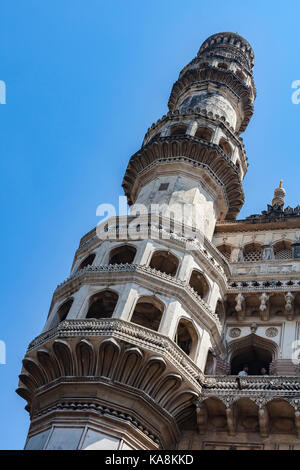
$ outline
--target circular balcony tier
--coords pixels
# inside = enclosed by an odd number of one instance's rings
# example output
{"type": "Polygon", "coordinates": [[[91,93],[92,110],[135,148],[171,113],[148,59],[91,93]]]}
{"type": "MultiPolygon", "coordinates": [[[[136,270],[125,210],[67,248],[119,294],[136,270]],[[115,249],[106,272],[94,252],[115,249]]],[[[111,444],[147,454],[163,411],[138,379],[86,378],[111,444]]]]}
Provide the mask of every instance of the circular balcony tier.
{"type": "Polygon", "coordinates": [[[131,157],[124,178],[122,185],[130,206],[134,203],[137,198],[139,174],[149,168],[155,163],[167,164],[177,162],[191,164],[196,167],[200,167],[205,171],[224,188],[227,199],[228,209],[226,219],[231,220],[236,218],[244,202],[244,194],[241,179],[237,167],[218,145],[210,143],[202,139],[187,135],[182,136],[174,136],[154,138],[151,142],[143,147],[131,157]]]}
{"type": "Polygon", "coordinates": [[[210,65],[208,65],[202,69],[197,69],[187,70],[173,85],[168,104],[170,111],[174,111],[179,105],[179,98],[193,85],[202,83],[214,83],[219,86],[223,86],[227,88],[229,92],[236,96],[242,102],[243,117],[238,129],[235,129],[236,133],[240,133],[245,130],[254,112],[253,102],[255,98],[255,90],[245,85],[245,84],[233,71],[221,69],[210,65]]]}

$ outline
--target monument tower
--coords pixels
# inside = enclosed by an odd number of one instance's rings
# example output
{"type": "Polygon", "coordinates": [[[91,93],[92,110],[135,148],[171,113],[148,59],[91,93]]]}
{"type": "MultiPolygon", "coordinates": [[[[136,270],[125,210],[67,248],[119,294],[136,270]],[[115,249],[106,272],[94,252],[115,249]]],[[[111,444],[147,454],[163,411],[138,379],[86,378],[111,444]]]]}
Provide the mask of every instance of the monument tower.
{"type": "MultiPolygon", "coordinates": [[[[29,346],[23,361],[18,392],[26,401],[31,420],[26,449],[162,449],[183,448],[196,430],[205,435],[211,415],[225,417],[225,434],[231,436],[236,432],[236,413],[232,396],[226,402],[226,380],[232,381],[234,391],[238,384],[230,374],[239,364],[234,352],[228,349],[228,334],[242,326],[249,327],[249,318],[245,318],[248,302],[240,287],[232,287],[233,263],[246,263],[242,246],[226,243],[244,200],[242,181],[247,171],[248,161],[240,134],[245,130],[253,113],[253,104],[256,93],[252,73],[254,54],[248,42],[238,34],[226,32],[213,35],[204,42],[197,55],[181,72],[171,91],[168,113],[149,128],[140,150],[131,157],[123,181],[123,188],[131,208],[129,217],[115,217],[103,223],[83,237],[76,252],[70,276],[55,290],[44,330],[29,346]],[[210,403],[218,399],[219,376],[225,388],[222,398],[225,408],[213,408],[210,403]],[[228,309],[234,312],[234,328],[228,329],[227,321],[228,309]]],[[[247,351],[257,347],[258,325],[270,319],[263,309],[262,314],[249,334],[252,341],[247,351]]],[[[263,426],[266,421],[266,410],[261,408],[256,420],[263,426]]],[[[269,296],[265,293],[264,302],[269,313],[269,296]]],[[[196,449],[204,445],[198,435],[196,449]]],[[[290,305],[296,296],[291,293],[290,305]]],[[[277,364],[273,356],[273,370],[277,364]]]]}

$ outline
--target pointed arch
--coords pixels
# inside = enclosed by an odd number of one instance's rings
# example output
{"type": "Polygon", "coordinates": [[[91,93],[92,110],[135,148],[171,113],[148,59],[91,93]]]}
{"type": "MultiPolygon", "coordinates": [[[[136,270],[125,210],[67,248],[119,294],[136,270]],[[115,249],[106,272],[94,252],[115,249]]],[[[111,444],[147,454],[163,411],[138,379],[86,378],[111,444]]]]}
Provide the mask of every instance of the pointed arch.
{"type": "Polygon", "coordinates": [[[178,268],[179,262],[178,258],[172,253],[170,251],[166,250],[156,250],[153,254],[151,258],[150,265],[149,264],[150,267],[166,274],[168,274],[172,276],[175,276],[178,268]]]}
{"type": "Polygon", "coordinates": [[[178,322],[174,340],[177,345],[189,356],[194,360],[196,355],[199,340],[198,334],[192,322],[188,319],[182,317],[178,322]]]}
{"type": "Polygon", "coordinates": [[[199,296],[203,299],[207,299],[209,292],[209,286],[208,282],[205,277],[201,272],[196,269],[193,269],[190,277],[189,284],[199,296]]]}
{"type": "Polygon", "coordinates": [[[138,300],[131,318],[131,322],[155,331],[158,331],[161,321],[162,316],[164,311],[164,306],[162,302],[154,296],[141,296],[138,300]]]}
{"type": "Polygon", "coordinates": [[[80,264],[78,268],[78,271],[85,268],[86,267],[93,264],[94,258],[95,260],[96,254],[94,253],[92,253],[90,254],[84,258],[84,259],[80,264]]]}
{"type": "Polygon", "coordinates": [[[247,364],[249,368],[249,375],[260,375],[260,370],[263,366],[268,372],[271,362],[274,361],[278,356],[278,345],[270,339],[263,338],[252,332],[250,335],[240,338],[229,343],[229,358],[231,366],[231,374],[236,375],[242,369],[245,364],[247,364]]]}
{"type": "Polygon", "coordinates": [[[112,290],[107,289],[94,294],[89,300],[89,304],[88,311],[86,317],[87,318],[99,319],[102,318],[111,318],[114,312],[118,299],[118,294],[112,290]]]}
{"type": "Polygon", "coordinates": [[[109,258],[109,264],[132,264],[136,255],[137,250],[135,249],[137,248],[132,245],[127,244],[123,244],[114,248],[110,251],[109,258]]]}
{"type": "Polygon", "coordinates": [[[243,248],[243,260],[246,262],[251,262],[260,261],[262,257],[262,245],[256,242],[251,242],[253,243],[246,244],[243,248]]]}
{"type": "Polygon", "coordinates": [[[232,148],[228,141],[224,138],[222,137],[219,142],[219,146],[227,156],[231,157],[232,153],[232,148]]]}

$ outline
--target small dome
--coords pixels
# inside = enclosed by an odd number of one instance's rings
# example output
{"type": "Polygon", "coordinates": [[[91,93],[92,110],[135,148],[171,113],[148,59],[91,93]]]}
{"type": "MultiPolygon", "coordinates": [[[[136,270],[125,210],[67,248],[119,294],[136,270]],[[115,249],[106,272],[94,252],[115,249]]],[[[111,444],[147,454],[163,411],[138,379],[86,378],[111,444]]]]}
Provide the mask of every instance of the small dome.
{"type": "Polygon", "coordinates": [[[285,198],[286,193],[285,189],[282,186],[282,181],[280,181],[280,183],[279,187],[274,190],[274,197],[272,201],[272,206],[277,205],[284,205],[285,203],[284,196],[285,198]]]}

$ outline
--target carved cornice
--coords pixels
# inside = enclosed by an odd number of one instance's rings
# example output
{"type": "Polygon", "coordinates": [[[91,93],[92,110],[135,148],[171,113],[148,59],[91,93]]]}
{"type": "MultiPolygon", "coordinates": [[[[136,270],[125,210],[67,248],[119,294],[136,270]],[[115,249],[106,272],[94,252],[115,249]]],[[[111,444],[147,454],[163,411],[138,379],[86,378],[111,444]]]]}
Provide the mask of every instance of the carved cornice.
{"type": "Polygon", "coordinates": [[[214,115],[211,111],[207,112],[205,108],[196,107],[195,109],[191,108],[182,110],[178,109],[174,111],[170,111],[165,115],[154,123],[148,129],[146,134],[144,138],[143,145],[144,145],[149,141],[150,137],[156,134],[157,130],[165,126],[168,122],[172,122],[174,121],[179,122],[183,119],[203,121],[211,122],[215,126],[217,126],[221,128],[229,138],[233,140],[235,144],[239,147],[241,154],[241,160],[245,165],[245,170],[248,168],[246,163],[248,159],[246,155],[245,149],[242,138],[238,136],[234,133],[234,129],[230,126],[229,122],[225,121],[218,114],[214,115]]]}
{"type": "Polygon", "coordinates": [[[95,414],[105,418],[117,419],[128,424],[129,425],[134,427],[145,435],[156,444],[161,444],[160,437],[151,430],[133,414],[135,413],[130,413],[114,408],[109,405],[106,406],[102,404],[95,398],[91,401],[84,400],[76,401],[78,400],[67,401],[65,400],[57,402],[48,407],[36,411],[33,415],[31,420],[33,424],[37,420],[47,415],[48,416],[52,413],[59,413],[63,414],[73,412],[77,413],[81,412],[95,414]]]}
{"type": "Polygon", "coordinates": [[[37,419],[41,418],[40,412],[46,414],[54,411],[57,406],[57,396],[67,397],[74,405],[68,405],[66,410],[60,408],[59,412],[86,411],[81,403],[89,401],[88,409],[96,409],[96,403],[103,407],[103,400],[109,400],[106,407],[111,416],[115,415],[116,420],[120,418],[120,413],[127,414],[134,398],[139,404],[135,410],[145,429],[145,418],[152,408],[156,423],[160,423],[160,439],[170,440],[170,436],[178,434],[177,427],[201,391],[201,382],[204,378],[202,373],[185,353],[170,340],[164,336],[141,327],[115,319],[108,320],[72,320],[62,322],[57,328],[39,336],[31,343],[24,359],[17,393],[27,401],[31,416],[37,419]]]}
{"type": "Polygon", "coordinates": [[[184,162],[184,158],[191,161],[196,165],[205,165],[224,186],[227,196],[230,208],[226,217],[233,220],[237,215],[244,202],[244,196],[241,179],[238,171],[235,165],[231,160],[218,145],[206,141],[189,135],[182,136],[173,136],[156,138],[131,157],[122,184],[130,205],[134,203],[136,196],[136,191],[139,174],[155,162],[171,162],[179,159],[184,162]]]}
{"type": "Polygon", "coordinates": [[[180,98],[184,92],[194,84],[207,81],[210,83],[214,82],[226,87],[235,95],[240,99],[243,105],[243,120],[237,132],[241,133],[245,130],[254,112],[253,103],[254,97],[253,90],[249,87],[241,80],[239,79],[233,71],[221,69],[210,65],[202,69],[194,69],[188,70],[174,83],[169,100],[168,105],[170,110],[173,111],[177,108],[180,98]]]}
{"type": "Polygon", "coordinates": [[[300,403],[300,377],[281,377],[277,376],[263,377],[214,376],[207,376],[204,382],[201,397],[202,402],[208,398],[217,398],[224,402],[226,406],[229,402],[231,404],[243,398],[247,398],[260,406],[263,406],[272,401],[280,398],[285,400],[294,407],[300,403]]]}
{"type": "Polygon", "coordinates": [[[262,291],[267,292],[273,292],[300,291],[300,280],[296,279],[290,280],[291,279],[281,280],[276,280],[272,279],[265,281],[259,281],[255,279],[251,281],[246,280],[242,281],[230,281],[229,285],[227,290],[228,294],[233,294],[241,292],[246,293],[253,293],[257,294],[262,291]]]}
{"type": "Polygon", "coordinates": [[[139,347],[146,348],[153,352],[165,355],[188,380],[198,387],[204,378],[202,372],[188,356],[169,338],[162,334],[123,320],[111,318],[113,319],[107,319],[95,320],[91,319],[77,320],[66,320],[58,325],[58,327],[41,334],[30,343],[28,349],[28,353],[40,347],[46,343],[57,339],[70,338],[93,337],[99,338],[106,337],[112,337],[138,346],[139,347]]]}

